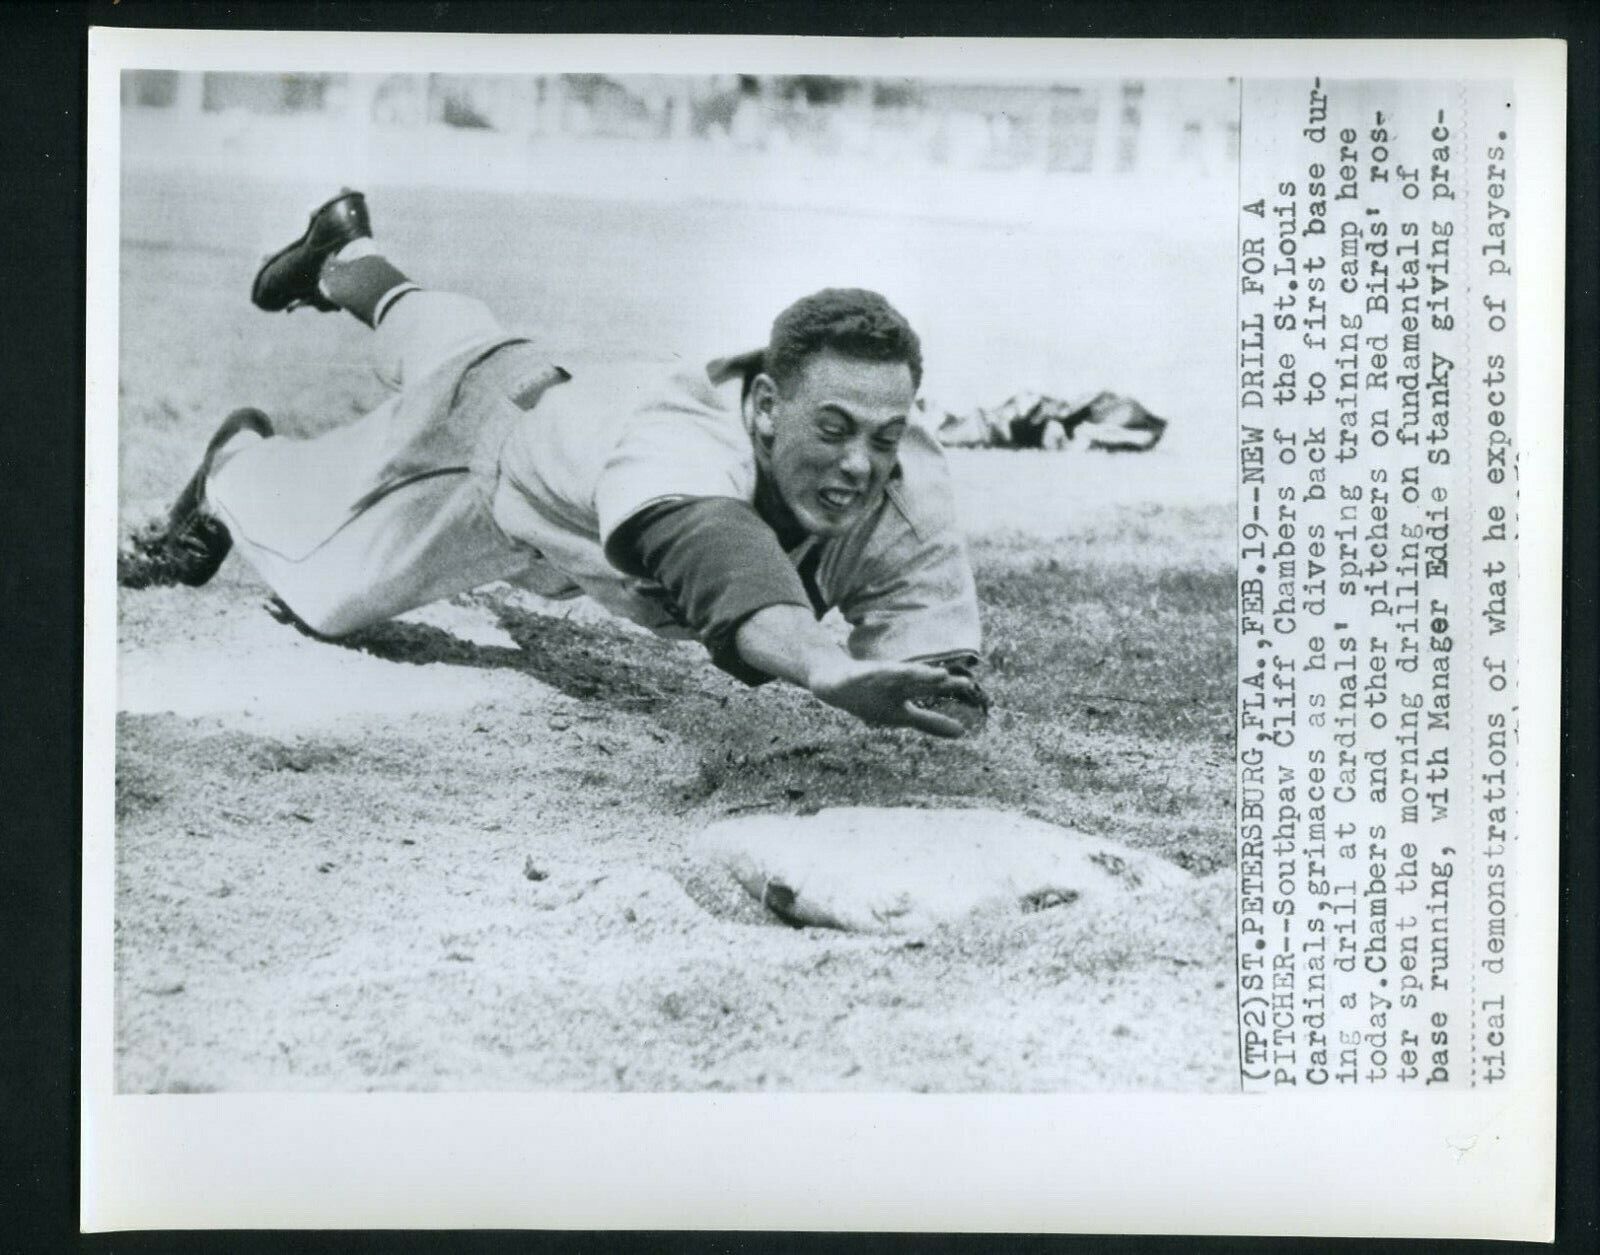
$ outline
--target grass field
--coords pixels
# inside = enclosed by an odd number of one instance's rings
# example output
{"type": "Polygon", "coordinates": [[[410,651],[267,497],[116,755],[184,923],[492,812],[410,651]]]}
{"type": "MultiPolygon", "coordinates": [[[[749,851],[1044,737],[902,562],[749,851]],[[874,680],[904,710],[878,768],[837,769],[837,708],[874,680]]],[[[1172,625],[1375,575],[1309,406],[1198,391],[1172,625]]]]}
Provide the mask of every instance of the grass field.
{"type": "MultiPolygon", "coordinates": [[[[931,391],[960,403],[998,401],[1019,388],[1126,390],[1174,421],[1167,443],[1148,457],[963,452],[953,456],[982,597],[994,718],[987,733],[952,745],[865,729],[789,689],[747,690],[710,669],[694,647],[664,643],[594,613],[491,587],[336,645],[306,639],[261,612],[262,590],[236,561],[208,589],[124,593],[120,601],[116,917],[117,1084],[125,1090],[480,1088],[1192,1089],[1232,1083],[1233,568],[1227,337],[1226,285],[1205,282],[1217,260],[1191,242],[815,213],[374,189],[380,238],[427,283],[479,294],[573,370],[655,366],[759,342],[773,312],[797,293],[830,282],[882,287],[924,331],[931,391]],[[730,812],[898,804],[1009,807],[1156,853],[1196,874],[1191,888],[1116,914],[1061,910],[945,931],[924,944],[781,927],[690,852],[694,832],[730,812]]],[[[181,482],[220,412],[260,404],[291,434],[309,434],[360,413],[379,398],[353,319],[257,314],[244,298],[259,248],[287,234],[322,189],[135,173],[122,186],[120,504],[126,524],[146,516],[181,482]]]]}

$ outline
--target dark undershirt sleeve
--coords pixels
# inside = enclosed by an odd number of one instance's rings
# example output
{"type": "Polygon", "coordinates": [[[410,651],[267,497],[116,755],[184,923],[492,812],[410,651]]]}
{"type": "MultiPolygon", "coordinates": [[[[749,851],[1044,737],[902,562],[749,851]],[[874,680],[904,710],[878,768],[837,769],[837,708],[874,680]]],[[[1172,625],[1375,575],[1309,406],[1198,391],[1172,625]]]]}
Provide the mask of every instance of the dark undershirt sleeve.
{"type": "Polygon", "coordinates": [[[774,604],[792,604],[812,609],[805,587],[774,532],[749,504],[729,496],[670,499],[647,506],[620,525],[606,543],[607,560],[626,574],[650,579],[666,588],[680,617],[706,646],[715,665],[751,686],[767,682],[772,677],[748,665],[738,654],[735,639],[738,627],[752,614],[774,604]]]}

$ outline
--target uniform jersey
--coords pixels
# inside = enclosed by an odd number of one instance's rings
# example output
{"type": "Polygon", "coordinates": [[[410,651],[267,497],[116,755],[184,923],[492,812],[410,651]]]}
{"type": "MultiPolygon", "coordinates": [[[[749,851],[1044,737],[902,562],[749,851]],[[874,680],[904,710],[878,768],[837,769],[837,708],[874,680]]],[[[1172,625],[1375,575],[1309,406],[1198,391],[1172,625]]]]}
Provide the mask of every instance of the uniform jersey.
{"type": "MultiPolygon", "coordinates": [[[[743,376],[758,354],[673,373],[638,367],[573,375],[552,363],[532,342],[509,334],[481,302],[454,294],[417,290],[393,306],[374,334],[375,367],[396,394],[369,414],[308,440],[281,438],[255,442],[217,469],[207,482],[207,503],[226,523],[242,556],[302,621],[327,635],[341,635],[486,582],[505,578],[550,597],[590,596],[611,611],[666,637],[695,636],[663,586],[612,565],[604,546],[622,524],[661,501],[722,497],[757,506],[760,478],[741,400],[743,376]]],[[[980,645],[976,598],[943,453],[930,435],[911,426],[900,444],[899,463],[881,499],[842,537],[793,539],[786,549],[818,613],[836,607],[850,624],[849,647],[856,658],[890,660],[976,657],[980,645]]]]}
{"type": "MultiPolygon", "coordinates": [[[[549,596],[587,594],[605,607],[664,636],[693,636],[662,586],[619,570],[606,558],[606,544],[622,525],[656,503],[681,499],[728,498],[756,505],[759,471],[742,400],[744,372],[756,355],[748,354],[673,373],[632,393],[612,380],[573,379],[549,390],[509,437],[501,455],[501,480],[494,499],[494,518],[507,533],[538,551],[539,560],[517,581],[549,596]]],[[[849,648],[854,657],[877,660],[977,656],[980,642],[975,590],[965,547],[956,526],[953,494],[942,450],[928,434],[912,425],[901,441],[898,466],[880,499],[848,533],[834,538],[803,537],[787,551],[790,561],[803,572],[817,611],[837,608],[850,625],[849,648]]]]}

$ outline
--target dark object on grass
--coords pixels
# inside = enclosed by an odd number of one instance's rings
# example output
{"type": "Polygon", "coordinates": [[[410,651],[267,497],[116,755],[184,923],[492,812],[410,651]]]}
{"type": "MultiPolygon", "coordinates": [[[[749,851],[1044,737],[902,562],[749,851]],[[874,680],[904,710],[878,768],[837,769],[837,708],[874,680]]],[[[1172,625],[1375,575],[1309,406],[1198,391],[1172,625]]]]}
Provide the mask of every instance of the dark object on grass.
{"type": "Polygon", "coordinates": [[[941,442],[947,446],[1058,450],[1067,448],[1116,452],[1144,452],[1154,448],[1164,434],[1168,421],[1153,414],[1134,398],[1106,391],[1066,400],[1031,392],[1019,393],[993,409],[980,408],[967,414],[944,413],[936,430],[941,442]]]}

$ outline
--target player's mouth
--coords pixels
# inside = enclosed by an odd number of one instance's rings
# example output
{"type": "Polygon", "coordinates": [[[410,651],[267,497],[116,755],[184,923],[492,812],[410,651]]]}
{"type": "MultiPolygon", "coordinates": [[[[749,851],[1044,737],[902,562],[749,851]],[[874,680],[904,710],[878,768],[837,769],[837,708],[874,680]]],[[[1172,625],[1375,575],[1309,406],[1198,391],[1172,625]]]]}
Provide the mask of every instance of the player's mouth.
{"type": "Polygon", "coordinates": [[[817,495],[826,508],[837,513],[843,513],[854,507],[861,497],[861,493],[854,490],[838,488],[824,488],[818,490],[817,495]]]}

